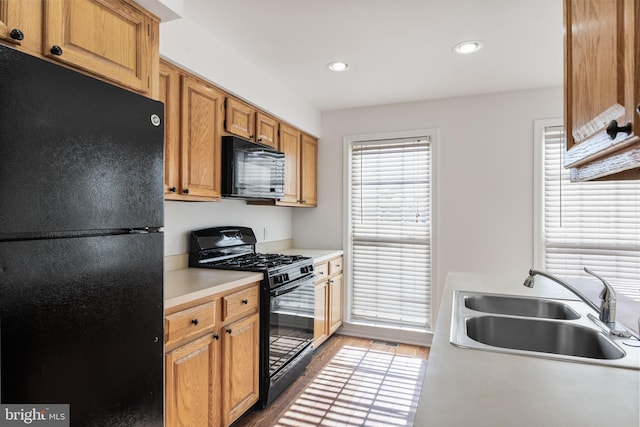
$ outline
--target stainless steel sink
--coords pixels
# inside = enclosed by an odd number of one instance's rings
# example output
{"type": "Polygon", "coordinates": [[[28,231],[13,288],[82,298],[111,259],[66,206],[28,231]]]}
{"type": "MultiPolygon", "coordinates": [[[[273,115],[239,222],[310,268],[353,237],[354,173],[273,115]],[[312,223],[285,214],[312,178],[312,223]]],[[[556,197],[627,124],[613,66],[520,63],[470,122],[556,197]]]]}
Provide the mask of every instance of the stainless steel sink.
{"type": "Polygon", "coordinates": [[[561,302],[537,298],[483,294],[464,297],[464,304],[468,308],[479,312],[540,318],[561,319],[565,319],[572,320],[577,319],[581,316],[569,306],[561,302]]]}
{"type": "Polygon", "coordinates": [[[473,340],[492,346],[518,350],[541,352],[563,355],[599,359],[619,359],[625,356],[624,352],[606,337],[603,333],[593,329],[568,323],[544,321],[536,319],[489,316],[470,317],[466,321],[466,334],[473,340]]]}
{"type": "Polygon", "coordinates": [[[592,309],[582,301],[553,299],[459,291],[454,291],[450,343],[459,347],[522,356],[563,360],[581,363],[596,364],[640,370],[640,348],[622,344],[628,339],[613,336],[608,334],[588,318],[587,314],[592,313],[592,309]]]}

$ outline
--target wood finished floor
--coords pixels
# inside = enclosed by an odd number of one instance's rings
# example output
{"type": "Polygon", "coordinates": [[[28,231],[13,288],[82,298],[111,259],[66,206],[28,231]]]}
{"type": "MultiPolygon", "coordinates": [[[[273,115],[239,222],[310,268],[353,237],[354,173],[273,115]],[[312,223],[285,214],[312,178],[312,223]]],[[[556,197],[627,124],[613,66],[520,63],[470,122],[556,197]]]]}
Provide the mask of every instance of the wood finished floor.
{"type": "Polygon", "coordinates": [[[394,347],[373,343],[371,339],[359,338],[340,335],[334,335],[317,350],[310,364],[305,371],[287,390],[277,397],[271,405],[265,409],[252,409],[235,423],[232,427],[270,427],[278,421],[296,399],[312,382],[316,377],[342,348],[346,346],[377,350],[427,360],[429,355],[429,347],[400,344],[394,347]]]}

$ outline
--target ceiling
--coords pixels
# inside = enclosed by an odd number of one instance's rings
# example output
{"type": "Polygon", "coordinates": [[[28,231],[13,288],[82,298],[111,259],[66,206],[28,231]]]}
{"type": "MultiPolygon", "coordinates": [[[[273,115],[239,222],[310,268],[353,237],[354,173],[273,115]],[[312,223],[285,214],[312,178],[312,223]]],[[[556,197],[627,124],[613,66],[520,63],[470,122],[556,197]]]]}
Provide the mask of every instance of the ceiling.
{"type": "Polygon", "coordinates": [[[200,0],[187,0],[184,4],[184,16],[199,25],[320,111],[554,86],[562,86],[562,0],[200,0]],[[453,54],[453,46],[465,40],[480,40],[484,46],[480,51],[469,55],[453,54]],[[325,66],[332,61],[344,61],[350,65],[349,71],[338,73],[329,71],[325,66]]]}

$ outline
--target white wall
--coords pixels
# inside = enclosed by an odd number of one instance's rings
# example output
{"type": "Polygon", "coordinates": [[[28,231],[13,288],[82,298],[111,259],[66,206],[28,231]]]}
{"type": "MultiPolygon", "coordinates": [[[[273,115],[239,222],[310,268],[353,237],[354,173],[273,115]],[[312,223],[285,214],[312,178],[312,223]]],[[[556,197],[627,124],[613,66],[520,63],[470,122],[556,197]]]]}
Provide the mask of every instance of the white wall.
{"type": "Polygon", "coordinates": [[[246,205],[244,201],[224,199],[220,202],[189,202],[165,201],[165,255],[175,255],[188,253],[189,231],[196,229],[218,226],[247,226],[253,229],[259,243],[291,239],[292,221],[292,208],[269,206],[262,206],[246,205]]]}
{"type": "MultiPolygon", "coordinates": [[[[275,80],[261,71],[252,63],[213,37],[197,25],[185,18],[181,18],[160,24],[160,53],[162,57],[204,78],[313,135],[320,136],[321,130],[321,115],[319,111],[284,87],[275,80]]],[[[165,255],[176,255],[188,252],[188,232],[193,229],[215,226],[247,226],[253,228],[260,242],[284,240],[292,238],[292,208],[245,205],[244,201],[224,200],[220,202],[165,202],[165,255]],[[267,227],[267,238],[264,237],[263,229],[267,227]]]]}
{"type": "Polygon", "coordinates": [[[439,130],[434,182],[438,198],[435,202],[436,228],[434,308],[437,307],[448,271],[507,274],[514,277],[514,286],[520,286],[532,262],[533,192],[533,120],[562,116],[562,87],[545,89],[455,98],[403,104],[325,112],[322,116],[322,136],[319,147],[318,209],[294,210],[293,217],[294,246],[304,248],[340,248],[343,244],[343,142],[343,136],[432,128],[439,130]]]}

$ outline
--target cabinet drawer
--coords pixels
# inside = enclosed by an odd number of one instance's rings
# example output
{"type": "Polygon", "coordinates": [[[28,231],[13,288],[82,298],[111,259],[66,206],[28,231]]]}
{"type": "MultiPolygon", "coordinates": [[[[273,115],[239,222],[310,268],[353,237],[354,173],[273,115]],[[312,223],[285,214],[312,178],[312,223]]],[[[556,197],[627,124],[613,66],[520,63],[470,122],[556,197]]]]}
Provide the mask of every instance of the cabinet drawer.
{"type": "Polygon", "coordinates": [[[342,271],[343,267],[343,258],[341,255],[341,257],[333,259],[329,261],[329,275],[333,275],[338,273],[342,271]]]}
{"type": "Polygon", "coordinates": [[[206,330],[215,327],[216,309],[216,302],[214,301],[169,315],[165,317],[165,347],[188,338],[192,338],[197,336],[206,330]]]}
{"type": "Polygon", "coordinates": [[[250,288],[222,297],[223,310],[222,317],[224,322],[245,316],[256,311],[259,305],[259,290],[258,285],[250,288]]]}
{"type": "Polygon", "coordinates": [[[323,262],[325,263],[316,264],[314,265],[314,269],[316,276],[316,283],[321,282],[327,279],[329,275],[329,266],[328,262],[323,262]]]}

